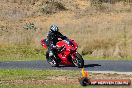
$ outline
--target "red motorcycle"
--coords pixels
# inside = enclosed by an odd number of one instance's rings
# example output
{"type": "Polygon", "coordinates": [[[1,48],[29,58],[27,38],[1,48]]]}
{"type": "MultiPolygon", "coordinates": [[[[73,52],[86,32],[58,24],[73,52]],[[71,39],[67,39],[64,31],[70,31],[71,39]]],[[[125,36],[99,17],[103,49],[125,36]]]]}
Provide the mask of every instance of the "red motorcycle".
{"type": "MultiPolygon", "coordinates": [[[[61,48],[60,52],[56,52],[56,55],[52,55],[54,56],[51,58],[49,58],[49,53],[47,50],[46,54],[46,58],[48,62],[51,66],[68,65],[74,65],[78,67],[78,68],[82,68],[84,65],[84,61],[82,57],[77,51],[78,46],[76,42],[73,40],[67,38],[63,40],[58,40],[57,44],[56,45],[58,48],[59,49],[61,48]],[[59,57],[59,61],[58,59],[59,57]]],[[[48,47],[48,41],[47,39],[43,39],[40,41],[43,47],[47,49],[48,47]]]]}

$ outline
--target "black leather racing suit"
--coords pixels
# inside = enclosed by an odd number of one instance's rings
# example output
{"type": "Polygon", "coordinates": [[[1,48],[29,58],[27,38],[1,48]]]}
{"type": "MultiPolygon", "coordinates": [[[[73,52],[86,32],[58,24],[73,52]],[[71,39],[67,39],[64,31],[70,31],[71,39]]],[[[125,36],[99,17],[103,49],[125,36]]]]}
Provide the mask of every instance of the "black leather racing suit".
{"type": "MultiPolygon", "coordinates": [[[[47,38],[48,40],[48,47],[49,57],[53,57],[51,56],[56,55],[56,57],[57,57],[56,52],[57,54],[58,48],[57,50],[56,43],[58,42],[58,38],[61,38],[63,41],[66,37],[67,36],[63,36],[60,32],[55,32],[49,31],[47,38]]],[[[56,59],[57,59],[58,58],[56,58],[56,59]]]]}

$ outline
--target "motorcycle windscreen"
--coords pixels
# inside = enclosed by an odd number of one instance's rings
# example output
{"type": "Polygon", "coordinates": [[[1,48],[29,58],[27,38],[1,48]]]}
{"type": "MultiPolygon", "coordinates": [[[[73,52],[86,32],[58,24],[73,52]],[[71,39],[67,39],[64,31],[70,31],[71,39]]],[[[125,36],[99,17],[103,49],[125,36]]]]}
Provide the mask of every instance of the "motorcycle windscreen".
{"type": "Polygon", "coordinates": [[[47,39],[43,39],[40,41],[43,47],[46,48],[48,47],[48,40],[47,39]]]}

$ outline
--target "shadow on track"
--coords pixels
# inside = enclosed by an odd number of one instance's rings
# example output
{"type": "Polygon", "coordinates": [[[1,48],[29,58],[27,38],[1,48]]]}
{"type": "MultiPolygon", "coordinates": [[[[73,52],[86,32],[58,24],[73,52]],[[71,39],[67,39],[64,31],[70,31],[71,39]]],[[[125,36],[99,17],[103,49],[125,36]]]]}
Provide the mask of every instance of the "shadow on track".
{"type": "MultiPolygon", "coordinates": [[[[83,68],[88,68],[92,67],[101,66],[100,64],[87,64],[83,66],[85,67],[83,68]]],[[[73,68],[77,66],[71,65],[61,65],[58,67],[56,68],[63,68],[68,67],[69,68],[73,67],[73,68]]]]}
{"type": "Polygon", "coordinates": [[[60,68],[63,67],[61,68],[66,67],[77,67],[73,65],[59,65],[58,69],[59,68],[60,68]]]}
{"type": "Polygon", "coordinates": [[[86,64],[88,65],[84,65],[84,68],[94,67],[97,66],[102,66],[99,64],[86,64]]]}

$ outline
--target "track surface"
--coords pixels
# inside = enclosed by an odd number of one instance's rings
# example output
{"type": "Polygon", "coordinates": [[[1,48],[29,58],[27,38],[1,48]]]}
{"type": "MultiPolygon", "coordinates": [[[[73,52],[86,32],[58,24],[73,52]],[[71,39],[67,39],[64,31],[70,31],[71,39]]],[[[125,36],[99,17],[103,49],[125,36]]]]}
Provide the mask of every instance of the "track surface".
{"type": "MultiPolygon", "coordinates": [[[[97,61],[99,60],[95,60],[89,61],[90,60],[85,60],[85,69],[91,71],[109,71],[124,72],[132,72],[132,61],[115,61],[101,60],[97,61]]],[[[0,69],[40,69],[44,70],[46,69],[63,70],[78,70],[79,68],[72,66],[64,66],[56,67],[52,67],[45,61],[13,61],[9,62],[0,62],[0,69]]]]}

